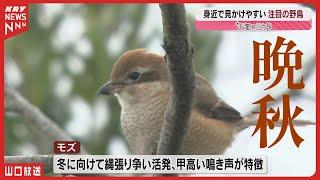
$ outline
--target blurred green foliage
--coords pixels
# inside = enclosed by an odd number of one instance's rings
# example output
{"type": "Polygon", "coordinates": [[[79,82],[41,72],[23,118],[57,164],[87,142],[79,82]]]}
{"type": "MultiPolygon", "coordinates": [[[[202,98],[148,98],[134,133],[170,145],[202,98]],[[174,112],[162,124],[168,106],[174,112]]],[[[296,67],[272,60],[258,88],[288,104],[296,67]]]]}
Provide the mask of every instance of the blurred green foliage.
{"type": "MultiPolygon", "coordinates": [[[[138,48],[147,48],[151,41],[155,39],[162,39],[161,30],[154,28],[151,34],[141,38],[139,35],[147,15],[148,6],[142,5],[64,5],[62,11],[58,13],[48,27],[44,27],[39,20],[43,6],[41,5],[29,5],[30,19],[30,28],[28,32],[5,41],[5,56],[13,59],[22,73],[23,82],[16,88],[21,94],[64,129],[70,117],[70,102],[71,98],[76,96],[84,99],[90,106],[94,104],[97,99],[96,93],[98,88],[108,79],[114,62],[126,50],[138,48]],[[87,56],[83,56],[75,50],[76,44],[72,43],[61,49],[57,49],[54,45],[55,33],[58,29],[61,22],[66,17],[65,12],[70,12],[78,14],[84,22],[85,29],[83,36],[87,38],[91,44],[92,52],[87,56]],[[50,67],[54,61],[58,61],[62,64],[63,70],[61,75],[69,77],[73,84],[71,92],[68,96],[63,98],[55,93],[54,88],[56,79],[50,76],[50,67]],[[108,42],[115,32],[126,30],[123,47],[120,47],[120,52],[115,54],[106,47],[106,42],[108,42]],[[80,57],[84,64],[85,69],[82,73],[74,74],[67,68],[67,64],[70,53],[80,57]]],[[[32,125],[22,119],[19,115],[6,113],[5,120],[5,155],[12,155],[18,153],[17,148],[23,148],[27,141],[34,145],[40,154],[52,153],[52,142],[32,125]],[[27,135],[23,136],[16,132],[21,130],[21,128],[27,128],[27,135]]],[[[120,127],[120,107],[114,97],[108,97],[106,100],[110,108],[110,114],[109,119],[103,128],[91,130],[88,136],[84,137],[77,137],[88,150],[93,154],[107,154],[110,140],[115,137],[122,137],[120,127]]],[[[216,51],[221,37],[218,32],[196,32],[193,24],[194,18],[188,15],[191,38],[195,48],[195,64],[197,72],[208,78],[212,76],[216,51]]],[[[161,18],[155,21],[161,22],[161,18]]]]}

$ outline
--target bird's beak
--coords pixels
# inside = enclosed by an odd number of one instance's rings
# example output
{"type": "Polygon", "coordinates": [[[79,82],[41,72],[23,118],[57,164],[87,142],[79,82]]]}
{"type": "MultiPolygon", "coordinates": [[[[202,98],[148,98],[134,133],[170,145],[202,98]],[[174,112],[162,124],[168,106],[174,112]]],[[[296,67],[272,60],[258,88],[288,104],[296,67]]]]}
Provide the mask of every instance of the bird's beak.
{"type": "Polygon", "coordinates": [[[111,81],[108,82],[101,87],[98,92],[98,94],[105,95],[113,95],[113,94],[118,92],[123,85],[122,83],[118,83],[111,81]]]}

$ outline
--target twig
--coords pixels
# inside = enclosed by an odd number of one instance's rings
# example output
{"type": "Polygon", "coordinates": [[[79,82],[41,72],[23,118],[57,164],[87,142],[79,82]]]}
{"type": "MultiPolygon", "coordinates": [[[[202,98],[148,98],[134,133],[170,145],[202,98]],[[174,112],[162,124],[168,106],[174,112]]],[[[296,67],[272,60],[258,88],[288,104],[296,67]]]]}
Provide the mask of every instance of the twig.
{"type": "Polygon", "coordinates": [[[195,84],[195,77],[193,61],[193,48],[190,41],[186,19],[186,14],[184,4],[176,5],[178,4],[160,4],[161,13],[162,15],[163,27],[164,43],[163,47],[166,52],[166,60],[170,71],[172,88],[171,91],[171,97],[166,112],[165,117],[157,149],[157,154],[179,154],[180,152],[185,133],[186,133],[193,99],[195,84]]]}
{"type": "MultiPolygon", "coordinates": [[[[73,140],[69,134],[63,130],[56,124],[39,110],[38,108],[34,106],[30,103],[16,91],[13,89],[6,86],[5,89],[5,109],[7,110],[9,109],[14,111],[18,113],[33,124],[35,126],[40,129],[43,133],[47,134],[50,139],[56,141],[54,140],[69,141],[73,141],[73,140]]],[[[81,147],[81,153],[84,154],[88,154],[84,147],[82,145],[81,147]]]]}

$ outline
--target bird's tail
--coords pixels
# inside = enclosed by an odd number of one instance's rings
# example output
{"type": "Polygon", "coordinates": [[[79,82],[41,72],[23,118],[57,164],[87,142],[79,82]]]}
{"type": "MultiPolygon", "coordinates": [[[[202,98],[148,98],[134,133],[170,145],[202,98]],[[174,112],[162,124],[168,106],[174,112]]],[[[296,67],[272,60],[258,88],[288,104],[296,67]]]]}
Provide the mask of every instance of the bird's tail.
{"type": "MultiPolygon", "coordinates": [[[[257,124],[257,117],[253,117],[247,118],[249,117],[245,117],[243,120],[241,130],[245,129],[252,126],[256,126],[257,124]]],[[[292,121],[295,127],[296,126],[303,126],[312,125],[316,125],[316,123],[308,120],[300,120],[296,119],[292,121]]],[[[277,127],[281,127],[283,123],[283,121],[284,120],[280,119],[276,122],[274,122],[274,126],[277,127]]]]}

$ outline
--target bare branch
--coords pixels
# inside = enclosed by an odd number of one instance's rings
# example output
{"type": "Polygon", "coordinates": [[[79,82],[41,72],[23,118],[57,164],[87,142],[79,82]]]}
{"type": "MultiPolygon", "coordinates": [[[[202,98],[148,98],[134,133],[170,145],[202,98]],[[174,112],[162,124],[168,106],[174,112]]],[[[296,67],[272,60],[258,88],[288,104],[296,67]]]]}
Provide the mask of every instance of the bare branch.
{"type": "Polygon", "coordinates": [[[180,152],[183,140],[186,133],[194,94],[195,82],[195,75],[193,61],[193,48],[189,36],[186,20],[186,14],[184,4],[160,4],[161,14],[162,14],[164,42],[163,47],[166,52],[166,56],[165,56],[170,72],[172,86],[171,93],[172,94],[167,109],[157,149],[157,154],[179,154],[180,152]]]}
{"type": "MultiPolygon", "coordinates": [[[[38,108],[34,106],[30,103],[16,91],[13,89],[6,86],[5,89],[5,109],[7,110],[9,109],[14,111],[18,113],[33,124],[35,126],[40,129],[43,133],[47,134],[51,140],[56,141],[54,140],[69,141],[73,141],[73,140],[69,134],[63,130],[49,118],[41,112],[38,108]]],[[[81,146],[81,153],[84,154],[88,154],[84,147],[81,146]]]]}

